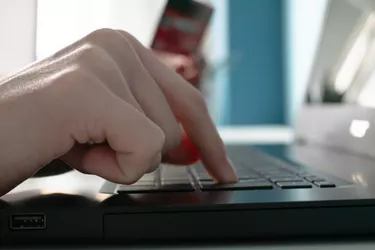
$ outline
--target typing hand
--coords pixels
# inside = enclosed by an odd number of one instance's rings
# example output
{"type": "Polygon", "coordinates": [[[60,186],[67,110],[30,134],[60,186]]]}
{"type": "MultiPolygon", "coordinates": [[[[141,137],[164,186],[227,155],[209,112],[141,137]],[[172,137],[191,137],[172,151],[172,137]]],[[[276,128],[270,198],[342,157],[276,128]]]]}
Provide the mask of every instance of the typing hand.
{"type": "Polygon", "coordinates": [[[200,158],[213,177],[222,182],[231,182],[236,180],[236,175],[226,156],[225,148],[209,115],[203,98],[199,91],[158,60],[154,53],[144,47],[133,37],[126,32],[107,29],[102,29],[94,32],[47,58],[31,65],[11,76],[0,81],[0,195],[5,193],[33,174],[50,161],[60,157],[81,172],[97,175],[117,183],[130,184],[138,180],[142,175],[155,169],[163,158],[170,163],[182,163],[184,145],[180,146],[181,134],[181,126],[191,142],[197,148],[200,158]],[[172,157],[177,146],[179,157],[172,157]]]}
{"type": "Polygon", "coordinates": [[[193,56],[188,57],[188,56],[174,54],[158,51],[154,51],[158,58],[163,62],[169,67],[174,70],[179,74],[187,81],[191,83],[194,86],[199,89],[201,88],[200,84],[202,75],[206,67],[206,62],[204,58],[201,54],[197,54],[193,56]]]}

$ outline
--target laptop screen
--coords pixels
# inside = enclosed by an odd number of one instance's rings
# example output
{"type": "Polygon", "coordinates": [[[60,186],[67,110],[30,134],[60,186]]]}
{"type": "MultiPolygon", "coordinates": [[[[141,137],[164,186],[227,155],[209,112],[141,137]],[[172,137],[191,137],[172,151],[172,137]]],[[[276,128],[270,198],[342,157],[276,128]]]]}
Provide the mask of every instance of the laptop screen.
{"type": "Polygon", "coordinates": [[[366,107],[375,108],[375,1],[371,0],[331,0],[328,5],[321,37],[309,82],[306,98],[306,104],[317,103],[340,103],[360,105],[366,107]]]}

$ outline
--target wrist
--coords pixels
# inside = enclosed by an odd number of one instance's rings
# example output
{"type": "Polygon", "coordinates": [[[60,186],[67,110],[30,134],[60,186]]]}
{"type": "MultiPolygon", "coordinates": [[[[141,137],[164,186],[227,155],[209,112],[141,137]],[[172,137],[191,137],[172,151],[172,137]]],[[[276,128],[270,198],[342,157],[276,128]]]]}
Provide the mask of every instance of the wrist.
{"type": "Polygon", "coordinates": [[[10,80],[3,82],[0,86],[0,147],[2,150],[0,152],[0,195],[10,190],[29,177],[33,175],[52,159],[58,152],[54,146],[58,147],[58,138],[53,128],[48,126],[48,115],[43,108],[40,107],[39,94],[39,90],[28,92],[21,88],[22,84],[18,81],[10,80]],[[18,92],[13,91],[15,88],[18,92]]]}

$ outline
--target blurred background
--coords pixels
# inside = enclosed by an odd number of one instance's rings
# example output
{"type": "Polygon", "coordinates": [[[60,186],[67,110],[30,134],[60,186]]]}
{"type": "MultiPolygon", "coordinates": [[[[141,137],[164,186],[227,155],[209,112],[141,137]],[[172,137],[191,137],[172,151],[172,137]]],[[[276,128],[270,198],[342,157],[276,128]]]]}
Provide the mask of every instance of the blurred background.
{"type": "MultiPolygon", "coordinates": [[[[219,126],[234,125],[288,125],[292,123],[300,105],[305,100],[307,87],[313,64],[314,56],[318,45],[329,0],[207,0],[201,1],[215,8],[201,48],[209,66],[204,75],[204,91],[213,117],[219,126]]],[[[104,27],[126,30],[135,36],[146,46],[149,47],[165,6],[167,0],[0,0],[0,76],[9,74],[31,62],[47,56],[93,30],[104,27]]],[[[340,95],[334,94],[330,97],[340,99],[340,95]]],[[[345,12],[342,16],[345,20],[345,12]]]]}

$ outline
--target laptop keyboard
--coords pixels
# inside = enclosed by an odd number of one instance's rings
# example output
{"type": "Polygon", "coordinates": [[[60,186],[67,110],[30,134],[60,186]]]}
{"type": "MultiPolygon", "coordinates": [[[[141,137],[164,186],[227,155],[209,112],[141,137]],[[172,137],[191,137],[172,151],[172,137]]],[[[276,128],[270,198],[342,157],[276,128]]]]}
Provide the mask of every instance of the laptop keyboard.
{"type": "Polygon", "coordinates": [[[214,181],[201,164],[191,167],[185,167],[165,165],[161,165],[155,172],[144,175],[139,181],[131,185],[119,185],[118,190],[119,193],[150,193],[173,192],[192,192],[198,190],[203,192],[208,191],[237,190],[254,190],[277,189],[296,189],[319,188],[335,188],[336,184],[324,177],[310,172],[311,171],[287,164],[264,154],[255,151],[245,160],[239,160],[234,162],[238,177],[238,182],[231,184],[219,184],[214,181]],[[251,164],[245,162],[251,159],[251,164]]]}

